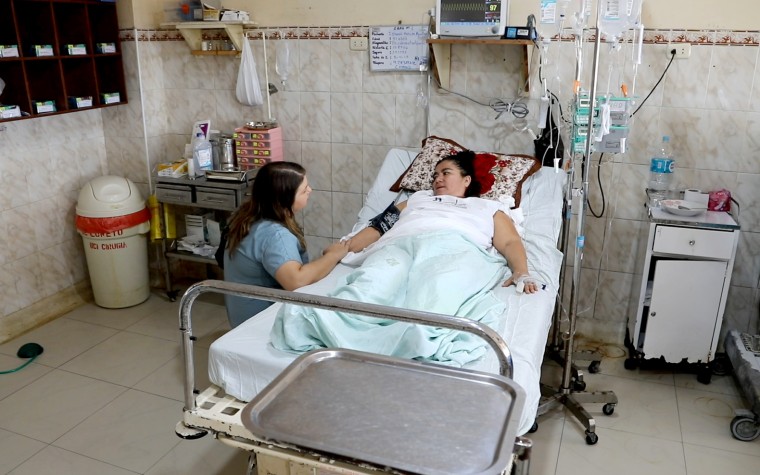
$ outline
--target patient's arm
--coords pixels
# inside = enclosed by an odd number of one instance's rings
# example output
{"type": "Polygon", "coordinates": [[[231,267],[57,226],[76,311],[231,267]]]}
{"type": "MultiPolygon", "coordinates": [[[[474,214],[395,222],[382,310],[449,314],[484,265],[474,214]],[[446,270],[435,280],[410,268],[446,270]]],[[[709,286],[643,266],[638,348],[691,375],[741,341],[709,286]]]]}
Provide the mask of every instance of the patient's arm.
{"type": "MultiPolygon", "coordinates": [[[[361,251],[371,244],[377,241],[382,236],[378,229],[368,226],[349,239],[349,250],[352,252],[359,252],[361,251]]],[[[405,201],[396,205],[399,211],[405,209],[407,203],[405,201]]]]}
{"type": "MultiPolygon", "coordinates": [[[[494,216],[494,228],[493,245],[506,259],[509,266],[512,272],[512,277],[502,285],[507,286],[514,284],[522,276],[528,276],[527,255],[521,239],[511,219],[499,210],[494,216]]],[[[538,289],[538,284],[533,280],[526,280],[523,291],[526,293],[535,293],[538,289]]]]}
{"type": "Polygon", "coordinates": [[[340,261],[347,253],[349,249],[345,242],[336,242],[327,247],[323,252],[323,255],[313,261],[305,264],[295,261],[287,261],[279,267],[274,276],[278,283],[286,290],[291,291],[315,282],[326,276],[340,261]]]}

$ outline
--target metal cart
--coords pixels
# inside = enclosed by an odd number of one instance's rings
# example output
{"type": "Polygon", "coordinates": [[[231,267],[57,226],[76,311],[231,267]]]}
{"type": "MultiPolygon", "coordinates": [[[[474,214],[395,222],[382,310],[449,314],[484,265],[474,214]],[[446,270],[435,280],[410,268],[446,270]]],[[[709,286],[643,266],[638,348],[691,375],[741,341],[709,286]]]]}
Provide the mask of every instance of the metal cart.
{"type": "Polygon", "coordinates": [[[752,409],[736,409],[736,414],[731,423],[730,427],[732,434],[736,439],[744,441],[752,441],[760,436],[760,335],[752,335],[734,330],[730,330],[727,335],[725,341],[725,347],[727,355],[734,369],[734,375],[752,409]]]}

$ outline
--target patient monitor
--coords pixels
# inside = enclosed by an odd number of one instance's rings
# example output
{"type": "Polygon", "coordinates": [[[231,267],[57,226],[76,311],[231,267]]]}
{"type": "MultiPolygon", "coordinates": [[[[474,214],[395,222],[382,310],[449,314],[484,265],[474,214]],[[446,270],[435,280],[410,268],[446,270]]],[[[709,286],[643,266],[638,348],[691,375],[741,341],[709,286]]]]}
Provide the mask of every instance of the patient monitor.
{"type": "Polygon", "coordinates": [[[436,7],[436,31],[439,36],[446,37],[493,37],[498,38],[504,35],[508,19],[509,0],[437,0],[436,7]]]}

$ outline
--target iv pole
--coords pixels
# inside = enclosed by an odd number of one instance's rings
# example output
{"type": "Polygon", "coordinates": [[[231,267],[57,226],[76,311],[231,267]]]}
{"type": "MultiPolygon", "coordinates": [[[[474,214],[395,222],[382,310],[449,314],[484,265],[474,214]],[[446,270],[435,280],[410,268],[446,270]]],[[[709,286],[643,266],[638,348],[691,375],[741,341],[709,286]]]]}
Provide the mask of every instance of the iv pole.
{"type": "MultiPolygon", "coordinates": [[[[564,361],[561,385],[556,392],[544,395],[538,409],[539,416],[562,404],[584,425],[587,445],[595,445],[598,441],[598,436],[595,431],[596,425],[594,419],[581,404],[588,403],[604,404],[603,413],[611,416],[618,401],[617,397],[612,391],[574,392],[572,385],[574,340],[580,293],[581,267],[585,237],[584,231],[585,225],[586,201],[588,190],[594,116],[593,112],[595,108],[600,45],[601,41],[600,24],[600,4],[597,4],[596,33],[594,48],[593,68],[591,81],[588,126],[584,155],[582,159],[582,186],[580,192],[580,208],[578,216],[570,301],[569,328],[565,334],[564,361]]],[[[570,172],[568,189],[572,189],[574,178],[574,165],[570,172]]],[[[567,237],[563,235],[566,252],[568,248],[567,237]]],[[[580,69],[577,65],[576,76],[580,75],[580,69]]],[[[576,77],[576,84],[580,84],[580,77],[576,77]]],[[[546,391],[547,387],[542,387],[542,393],[546,391]]],[[[577,104],[577,96],[580,91],[575,91],[577,104]]],[[[572,200],[568,195],[567,200],[572,200]]],[[[568,203],[568,214],[570,208],[568,203]]]]}

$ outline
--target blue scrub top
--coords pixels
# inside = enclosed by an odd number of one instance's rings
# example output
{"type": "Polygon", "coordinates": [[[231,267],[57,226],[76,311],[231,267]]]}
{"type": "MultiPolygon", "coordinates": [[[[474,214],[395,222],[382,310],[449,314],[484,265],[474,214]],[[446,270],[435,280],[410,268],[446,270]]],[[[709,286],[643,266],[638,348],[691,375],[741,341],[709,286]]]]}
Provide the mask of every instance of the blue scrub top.
{"type": "MultiPolygon", "coordinates": [[[[282,288],[273,276],[284,263],[290,261],[295,261],[301,264],[309,263],[308,255],[305,249],[301,250],[297,237],[280,223],[268,220],[262,220],[254,223],[248,235],[242,240],[233,257],[230,257],[228,249],[224,254],[224,273],[225,281],[262,286],[272,288],[282,288]]],[[[235,296],[225,295],[225,301],[229,322],[233,328],[239,325],[244,321],[268,307],[274,303],[269,301],[235,296]]]]}

